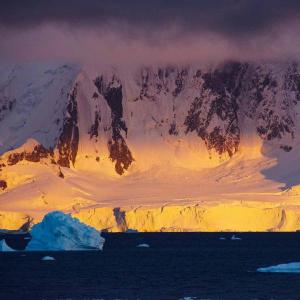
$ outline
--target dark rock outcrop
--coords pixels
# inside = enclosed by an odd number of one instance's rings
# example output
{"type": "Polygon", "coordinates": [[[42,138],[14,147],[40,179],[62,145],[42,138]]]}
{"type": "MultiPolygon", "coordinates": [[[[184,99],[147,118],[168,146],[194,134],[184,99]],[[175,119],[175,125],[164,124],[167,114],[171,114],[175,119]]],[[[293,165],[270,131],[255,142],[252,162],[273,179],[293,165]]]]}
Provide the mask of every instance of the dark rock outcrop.
{"type": "Polygon", "coordinates": [[[34,147],[32,152],[28,152],[24,151],[19,153],[17,152],[13,153],[9,155],[7,161],[7,165],[12,166],[10,165],[15,165],[20,162],[24,160],[32,162],[39,162],[43,159],[48,158],[50,157],[53,161],[53,150],[51,149],[46,149],[43,145],[39,144],[34,147]]]}
{"type": "Polygon", "coordinates": [[[117,225],[121,232],[126,232],[128,228],[126,220],[126,212],[120,209],[122,208],[119,207],[117,207],[113,209],[113,211],[117,225]]]}
{"type": "Polygon", "coordinates": [[[90,138],[96,137],[96,138],[98,137],[98,133],[99,123],[101,122],[101,118],[98,111],[97,112],[96,110],[95,115],[94,123],[93,123],[89,132],[90,136],[90,138]]]}
{"type": "Polygon", "coordinates": [[[244,112],[249,117],[255,121],[257,125],[256,128],[258,134],[262,139],[270,141],[276,139],[281,139],[285,136],[288,136],[293,139],[294,137],[294,129],[295,125],[293,117],[293,107],[297,103],[286,94],[291,92],[295,93],[297,99],[300,94],[299,70],[297,74],[294,66],[288,67],[287,74],[282,74],[283,84],[281,84],[275,76],[270,68],[261,66],[249,66],[248,71],[243,82],[243,93],[240,101],[247,99],[247,102],[242,104],[246,107],[244,112]]]}
{"type": "Polygon", "coordinates": [[[0,180],[0,190],[5,190],[7,187],[7,182],[4,180],[0,180]]]}
{"type": "Polygon", "coordinates": [[[69,102],[67,106],[66,113],[64,120],[62,131],[60,135],[58,140],[57,147],[59,155],[57,162],[60,166],[65,167],[70,167],[70,161],[74,165],[78,149],[79,139],[78,117],[77,100],[76,102],[77,90],[77,84],[73,89],[69,96],[69,102]]]}
{"type": "Polygon", "coordinates": [[[0,99],[0,120],[1,122],[4,118],[7,112],[13,111],[12,110],[16,103],[16,99],[10,99],[4,96],[3,95],[0,99]]]}
{"type": "Polygon", "coordinates": [[[178,134],[178,132],[177,127],[175,122],[171,123],[171,125],[169,131],[168,131],[170,135],[172,135],[177,136],[178,134]]]}
{"type": "Polygon", "coordinates": [[[244,73],[247,66],[239,63],[229,63],[211,72],[207,72],[201,75],[203,80],[203,84],[200,91],[200,96],[194,99],[184,123],[186,127],[186,133],[196,131],[197,135],[203,139],[209,151],[213,149],[220,155],[227,152],[230,157],[238,150],[240,139],[240,130],[238,122],[238,106],[237,101],[241,88],[241,81],[244,73]]]}
{"type": "Polygon", "coordinates": [[[108,147],[110,154],[110,158],[115,164],[115,169],[118,174],[122,175],[126,169],[127,170],[133,161],[133,157],[127,145],[123,135],[127,136],[127,128],[124,120],[123,119],[123,108],[122,99],[123,101],[122,85],[119,79],[114,75],[111,80],[107,82],[102,76],[97,78],[94,82],[97,88],[99,93],[103,96],[109,106],[111,110],[111,121],[112,135],[111,140],[108,141],[108,147]]]}

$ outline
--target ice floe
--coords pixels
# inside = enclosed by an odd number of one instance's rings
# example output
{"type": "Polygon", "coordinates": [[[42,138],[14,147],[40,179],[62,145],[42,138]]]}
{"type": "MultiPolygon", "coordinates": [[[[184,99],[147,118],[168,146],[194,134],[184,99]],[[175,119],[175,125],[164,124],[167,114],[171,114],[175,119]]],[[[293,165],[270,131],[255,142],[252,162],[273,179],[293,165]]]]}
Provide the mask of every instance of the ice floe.
{"type": "Polygon", "coordinates": [[[144,248],[148,248],[151,246],[149,244],[143,243],[138,245],[137,246],[137,247],[144,248]]]}
{"type": "Polygon", "coordinates": [[[290,263],[282,264],[266,267],[259,268],[258,267],[257,272],[276,273],[300,273],[300,262],[292,262],[290,263]]]}
{"type": "Polygon", "coordinates": [[[241,240],[241,238],[234,235],[232,235],[231,240],[241,240]]]}
{"type": "Polygon", "coordinates": [[[51,256],[45,256],[40,260],[47,261],[51,261],[55,260],[55,258],[51,256]]]}

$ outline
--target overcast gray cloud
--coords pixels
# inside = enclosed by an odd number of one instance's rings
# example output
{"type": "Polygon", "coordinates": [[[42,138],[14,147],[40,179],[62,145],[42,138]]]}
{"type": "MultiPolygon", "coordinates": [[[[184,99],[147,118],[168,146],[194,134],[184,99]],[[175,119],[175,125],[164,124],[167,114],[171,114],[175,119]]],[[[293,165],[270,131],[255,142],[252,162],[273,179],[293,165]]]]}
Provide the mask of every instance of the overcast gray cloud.
{"type": "Polygon", "coordinates": [[[31,27],[50,22],[58,22],[68,24],[72,26],[102,26],[111,22],[117,23],[154,31],[162,28],[171,26],[175,23],[184,29],[192,31],[208,30],[236,35],[245,34],[252,34],[284,21],[298,18],[300,10],[300,0],[294,0],[74,0],[70,1],[64,0],[1,0],[0,19],[0,24],[7,27],[16,27],[25,26],[31,27]]]}
{"type": "Polygon", "coordinates": [[[162,62],[204,60],[216,60],[241,58],[250,59],[254,58],[271,59],[286,56],[299,56],[300,42],[299,36],[300,0],[150,0],[74,0],[70,1],[64,0],[39,1],[27,0],[0,0],[0,60],[68,59],[82,61],[88,60],[92,64],[100,60],[109,64],[113,62],[121,63],[162,62]]]}

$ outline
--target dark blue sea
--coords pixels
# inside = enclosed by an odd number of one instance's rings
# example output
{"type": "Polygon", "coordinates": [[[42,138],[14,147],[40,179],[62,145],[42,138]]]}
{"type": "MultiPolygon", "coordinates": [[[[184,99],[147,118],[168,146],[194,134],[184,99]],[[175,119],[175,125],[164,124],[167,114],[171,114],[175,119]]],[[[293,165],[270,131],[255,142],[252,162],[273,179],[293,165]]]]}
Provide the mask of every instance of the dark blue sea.
{"type": "Polygon", "coordinates": [[[80,252],[30,253],[26,252],[8,253],[0,253],[0,299],[71,299],[187,299],[293,299],[300,299],[300,274],[257,273],[255,269],[259,267],[291,262],[300,261],[300,233],[244,233],[236,234],[243,239],[233,241],[229,239],[232,233],[131,233],[129,234],[105,234],[106,241],[103,252],[80,252]],[[46,255],[54,256],[55,261],[42,261],[41,258],[46,255]],[[135,246],[142,243],[148,243],[150,248],[139,248],[135,246]],[[225,240],[218,240],[220,236],[228,238],[225,240]]]}

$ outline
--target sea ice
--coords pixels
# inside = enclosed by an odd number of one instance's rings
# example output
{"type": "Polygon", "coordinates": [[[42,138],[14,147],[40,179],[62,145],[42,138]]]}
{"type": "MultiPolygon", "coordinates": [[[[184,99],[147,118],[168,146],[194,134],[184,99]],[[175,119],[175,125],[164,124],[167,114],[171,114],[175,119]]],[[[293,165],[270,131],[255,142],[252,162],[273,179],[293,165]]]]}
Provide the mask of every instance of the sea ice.
{"type": "Polygon", "coordinates": [[[41,260],[47,261],[51,261],[55,260],[55,258],[51,256],[44,256],[41,260]]]}
{"type": "Polygon", "coordinates": [[[101,236],[100,232],[93,228],[82,223],[76,218],[74,218],[70,215],[57,211],[46,214],[41,223],[35,224],[30,232],[32,238],[25,249],[28,251],[44,251],[48,250],[52,251],[77,250],[102,250],[105,239],[101,236]]]}
{"type": "Polygon", "coordinates": [[[234,235],[232,235],[231,240],[241,240],[241,238],[234,235]]]}
{"type": "Polygon", "coordinates": [[[276,273],[300,273],[300,262],[291,262],[293,263],[281,264],[273,266],[259,268],[258,267],[257,272],[276,273]]]}
{"type": "Polygon", "coordinates": [[[144,243],[142,244],[137,245],[137,247],[145,248],[149,248],[150,246],[148,244],[144,243]]]}

